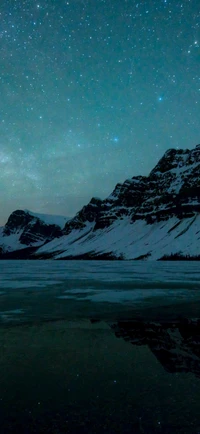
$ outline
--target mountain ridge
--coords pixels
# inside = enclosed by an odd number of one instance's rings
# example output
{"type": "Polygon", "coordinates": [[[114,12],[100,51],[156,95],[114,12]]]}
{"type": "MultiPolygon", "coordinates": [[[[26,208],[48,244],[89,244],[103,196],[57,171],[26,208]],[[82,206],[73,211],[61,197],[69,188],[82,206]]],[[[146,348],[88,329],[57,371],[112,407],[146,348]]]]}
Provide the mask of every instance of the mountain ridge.
{"type": "MultiPolygon", "coordinates": [[[[94,197],[72,218],[66,221],[63,228],[57,226],[49,227],[44,221],[41,239],[41,232],[36,225],[35,230],[38,234],[37,241],[41,243],[33,254],[32,259],[43,259],[47,258],[66,259],[145,259],[159,260],[172,255],[177,258],[188,255],[198,257],[200,253],[199,241],[200,237],[200,144],[192,149],[171,149],[167,150],[148,176],[136,176],[117,184],[111,194],[104,200],[94,197]]],[[[30,228],[34,213],[28,213],[21,211],[21,223],[23,218],[28,219],[28,238],[26,233],[20,236],[20,240],[24,242],[27,247],[37,246],[34,242],[34,230],[30,228]]],[[[5,236],[5,230],[9,220],[3,230],[5,236]]],[[[11,214],[13,221],[13,215],[17,211],[11,214]]]]}

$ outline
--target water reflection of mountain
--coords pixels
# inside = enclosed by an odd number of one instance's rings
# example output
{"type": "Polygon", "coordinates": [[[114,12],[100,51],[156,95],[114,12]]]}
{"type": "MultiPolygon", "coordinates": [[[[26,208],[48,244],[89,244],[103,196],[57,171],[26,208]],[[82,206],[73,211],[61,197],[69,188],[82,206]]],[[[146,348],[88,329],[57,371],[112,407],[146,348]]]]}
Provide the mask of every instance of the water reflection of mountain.
{"type": "Polygon", "coordinates": [[[181,319],[175,323],[171,323],[167,322],[163,323],[154,322],[126,321],[121,321],[110,324],[111,327],[117,337],[122,338],[126,341],[138,346],[147,345],[167,372],[173,373],[184,372],[191,372],[200,378],[200,319],[189,320],[185,319],[181,319]]]}

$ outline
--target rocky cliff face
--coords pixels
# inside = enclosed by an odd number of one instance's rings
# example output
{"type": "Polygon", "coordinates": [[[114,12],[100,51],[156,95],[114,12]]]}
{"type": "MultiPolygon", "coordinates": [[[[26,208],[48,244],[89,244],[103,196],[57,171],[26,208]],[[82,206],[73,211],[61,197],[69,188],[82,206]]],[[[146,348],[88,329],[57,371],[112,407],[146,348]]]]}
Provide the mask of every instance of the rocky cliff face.
{"type": "Polygon", "coordinates": [[[134,177],[130,180],[126,180],[123,184],[118,184],[109,198],[102,202],[101,209],[97,217],[95,229],[102,228],[110,225],[117,219],[130,214],[132,222],[143,219],[148,223],[152,223],[156,221],[165,220],[172,216],[176,216],[181,218],[189,216],[195,215],[195,212],[200,212],[200,144],[194,150],[178,150],[172,149],[167,151],[152,171],[148,177],[134,177]]]}
{"type": "Polygon", "coordinates": [[[67,221],[62,231],[55,227],[45,227],[37,222],[33,221],[30,215],[13,213],[11,220],[4,229],[4,233],[8,233],[13,228],[25,227],[20,237],[20,241],[29,246],[36,240],[43,242],[54,239],[38,250],[36,258],[54,257],[58,259],[81,258],[92,259],[96,258],[125,259],[160,259],[165,255],[200,255],[199,241],[200,237],[200,144],[193,149],[189,150],[173,149],[168,150],[148,176],[138,176],[127,180],[122,184],[117,184],[111,195],[103,200],[94,198],[77,213],[75,217],[67,221]]]}
{"type": "Polygon", "coordinates": [[[63,235],[67,235],[73,230],[80,230],[86,227],[87,223],[95,223],[101,209],[102,204],[102,200],[98,198],[92,198],[89,203],[89,204],[85,206],[77,213],[75,217],[67,222],[64,229],[63,230],[63,235]]]}

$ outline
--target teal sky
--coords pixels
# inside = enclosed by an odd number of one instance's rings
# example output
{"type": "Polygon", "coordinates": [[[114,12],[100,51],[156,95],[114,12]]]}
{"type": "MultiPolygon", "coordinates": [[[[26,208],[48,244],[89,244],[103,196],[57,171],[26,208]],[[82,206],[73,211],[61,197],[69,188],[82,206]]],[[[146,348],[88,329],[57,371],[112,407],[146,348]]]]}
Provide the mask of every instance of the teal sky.
{"type": "Polygon", "coordinates": [[[29,209],[36,212],[73,216],[93,196],[106,197],[113,189],[117,183],[136,175],[147,175],[168,148],[191,148],[200,142],[199,131],[200,93],[200,9],[198,0],[168,1],[101,0],[37,1],[30,0],[22,1],[4,2],[0,7],[1,19],[0,44],[0,224],[4,224],[10,213],[16,209],[29,209]]]}

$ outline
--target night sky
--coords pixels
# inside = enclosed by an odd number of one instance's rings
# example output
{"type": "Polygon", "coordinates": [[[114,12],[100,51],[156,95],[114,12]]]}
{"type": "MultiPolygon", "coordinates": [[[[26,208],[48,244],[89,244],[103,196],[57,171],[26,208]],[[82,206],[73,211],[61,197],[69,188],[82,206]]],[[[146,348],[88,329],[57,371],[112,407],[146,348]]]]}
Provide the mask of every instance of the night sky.
{"type": "Polygon", "coordinates": [[[2,0],[0,7],[0,224],[4,224],[10,213],[17,209],[29,209],[36,212],[73,216],[93,196],[104,198],[109,195],[117,183],[136,175],[147,175],[168,148],[192,148],[200,142],[199,132],[200,109],[200,0],[149,0],[145,1],[123,0],[44,0],[38,1],[2,0]]]}

